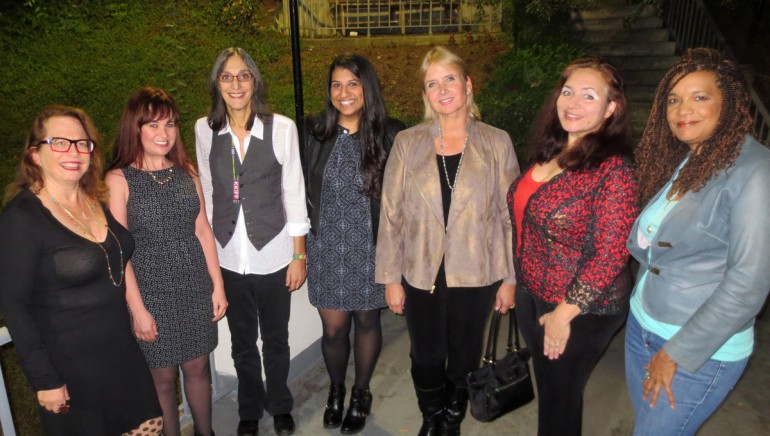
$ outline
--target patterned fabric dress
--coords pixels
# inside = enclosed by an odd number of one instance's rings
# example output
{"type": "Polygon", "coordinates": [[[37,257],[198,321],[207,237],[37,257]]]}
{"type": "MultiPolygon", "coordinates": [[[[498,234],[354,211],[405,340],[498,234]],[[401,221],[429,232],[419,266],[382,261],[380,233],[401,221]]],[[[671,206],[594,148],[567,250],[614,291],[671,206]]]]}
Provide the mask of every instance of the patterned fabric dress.
{"type": "Polygon", "coordinates": [[[200,201],[192,178],[184,172],[177,169],[148,172],[127,166],[123,171],[129,187],[129,197],[127,205],[128,226],[136,242],[136,249],[131,260],[145,307],[154,316],[158,331],[158,340],[153,343],[138,341],[150,368],[159,368],[177,365],[212,351],[217,346],[217,325],[212,321],[213,315],[212,293],[213,287],[200,242],[195,234],[195,221],[200,210],[200,201]]]}
{"type": "Polygon", "coordinates": [[[346,311],[379,309],[385,307],[384,286],[374,283],[375,249],[372,237],[370,199],[361,193],[363,181],[360,169],[361,151],[357,135],[343,134],[339,136],[325,168],[321,190],[321,206],[317,236],[308,235],[308,286],[310,303],[318,308],[346,311]]]}

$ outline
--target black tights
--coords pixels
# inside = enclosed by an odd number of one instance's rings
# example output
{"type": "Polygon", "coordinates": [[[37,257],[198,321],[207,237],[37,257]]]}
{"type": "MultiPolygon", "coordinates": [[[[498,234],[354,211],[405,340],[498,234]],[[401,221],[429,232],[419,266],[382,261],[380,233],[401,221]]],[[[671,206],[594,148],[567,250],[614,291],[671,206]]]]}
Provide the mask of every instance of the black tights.
{"type": "MultiPolygon", "coordinates": [[[[181,364],[182,371],[184,376],[184,387],[187,401],[193,418],[195,431],[202,435],[210,435],[211,427],[211,378],[208,353],[181,364]]],[[[151,370],[163,413],[163,435],[168,436],[180,436],[180,431],[176,390],[176,384],[177,366],[170,366],[151,370]]]]}
{"type": "Polygon", "coordinates": [[[327,370],[330,377],[331,384],[344,384],[350,352],[350,344],[349,335],[352,321],[355,325],[354,333],[355,387],[359,389],[367,389],[382,348],[382,332],[380,320],[381,309],[354,311],[340,311],[328,309],[318,309],[323,326],[322,351],[327,370]]]}

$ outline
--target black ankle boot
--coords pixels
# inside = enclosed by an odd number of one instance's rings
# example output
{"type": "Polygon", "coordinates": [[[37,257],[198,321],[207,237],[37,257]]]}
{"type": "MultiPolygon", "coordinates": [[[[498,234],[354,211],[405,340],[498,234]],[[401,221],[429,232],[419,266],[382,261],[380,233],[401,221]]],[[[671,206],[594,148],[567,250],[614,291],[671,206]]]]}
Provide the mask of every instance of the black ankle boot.
{"type": "Polygon", "coordinates": [[[466,387],[449,386],[447,394],[448,401],[444,409],[443,419],[441,421],[441,426],[439,434],[443,436],[460,436],[460,427],[466,413],[468,402],[468,393],[466,387]]]}
{"type": "Polygon", "coordinates": [[[423,389],[415,387],[415,389],[418,401],[418,405],[423,417],[422,425],[417,436],[438,436],[444,412],[444,408],[446,401],[446,397],[445,386],[440,387],[431,389],[423,389]]]}
{"type": "Polygon", "coordinates": [[[350,406],[342,423],[341,433],[347,435],[358,433],[365,427],[366,418],[370,414],[373,397],[368,389],[359,389],[354,387],[351,392],[350,406]]]}
{"type": "Polygon", "coordinates": [[[323,417],[323,424],[324,428],[331,429],[339,427],[342,423],[342,419],[346,389],[344,384],[330,384],[328,399],[323,417]]]}

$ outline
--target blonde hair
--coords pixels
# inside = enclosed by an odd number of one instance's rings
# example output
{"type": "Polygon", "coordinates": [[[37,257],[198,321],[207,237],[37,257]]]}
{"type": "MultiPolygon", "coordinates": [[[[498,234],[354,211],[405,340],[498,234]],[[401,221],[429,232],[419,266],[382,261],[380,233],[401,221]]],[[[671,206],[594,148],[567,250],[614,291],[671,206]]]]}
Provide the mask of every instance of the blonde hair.
{"type": "MultiPolygon", "coordinates": [[[[463,79],[467,79],[468,75],[468,70],[467,65],[464,60],[454,53],[443,46],[436,46],[429,50],[423,59],[421,67],[422,78],[421,82],[421,86],[424,104],[424,121],[434,121],[437,117],[428,100],[425,92],[424,81],[427,71],[432,64],[436,63],[440,63],[448,67],[455,69],[459,72],[463,79]]],[[[466,104],[471,117],[477,119],[481,119],[480,111],[474,100],[472,89],[468,95],[466,104]]]]}

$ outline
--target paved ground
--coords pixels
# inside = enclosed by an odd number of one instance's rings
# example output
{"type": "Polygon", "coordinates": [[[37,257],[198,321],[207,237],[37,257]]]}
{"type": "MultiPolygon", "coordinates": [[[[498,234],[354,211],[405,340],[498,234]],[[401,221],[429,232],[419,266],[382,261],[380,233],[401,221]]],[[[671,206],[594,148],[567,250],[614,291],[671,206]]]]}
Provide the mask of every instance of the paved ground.
{"type": "MultiPolygon", "coordinates": [[[[410,377],[408,352],[409,342],[403,319],[386,311],[383,315],[384,347],[371,387],[374,397],[372,413],[362,435],[416,435],[421,422],[410,377]]],[[[770,435],[770,420],[768,403],[770,383],[770,316],[767,312],[757,323],[757,349],[742,380],[720,409],[698,434],[704,436],[733,434],[748,435],[770,435]]],[[[594,372],[586,390],[583,435],[611,436],[632,434],[633,416],[625,384],[623,365],[623,338],[621,333],[612,343],[594,372]]],[[[321,426],[323,408],[326,400],[328,380],[323,365],[319,360],[319,364],[294,381],[291,386],[295,396],[294,414],[298,427],[296,435],[314,435],[339,434],[339,430],[328,431],[321,426]]],[[[537,406],[534,402],[491,423],[485,424],[476,422],[469,414],[461,428],[464,435],[535,435],[537,406]]],[[[234,435],[238,420],[235,394],[231,394],[216,403],[214,428],[218,436],[234,435]]],[[[272,420],[268,417],[260,423],[260,434],[273,435],[272,420]]],[[[352,377],[352,366],[347,374],[352,377]]],[[[348,386],[352,386],[352,380],[348,380],[348,386]]]]}

